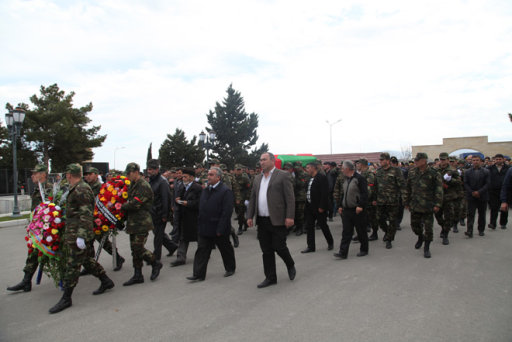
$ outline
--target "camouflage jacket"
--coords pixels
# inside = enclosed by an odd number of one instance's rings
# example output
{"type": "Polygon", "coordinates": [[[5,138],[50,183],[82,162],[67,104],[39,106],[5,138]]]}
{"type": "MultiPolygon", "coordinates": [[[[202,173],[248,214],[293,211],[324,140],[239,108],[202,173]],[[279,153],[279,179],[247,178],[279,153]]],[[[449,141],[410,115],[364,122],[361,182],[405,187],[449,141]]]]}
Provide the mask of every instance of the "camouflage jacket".
{"type": "Polygon", "coordinates": [[[64,241],[73,246],[76,242],[77,237],[83,238],[85,241],[89,241],[94,238],[93,229],[93,215],[95,203],[95,198],[91,188],[84,180],[80,180],[78,183],[70,187],[66,202],[66,226],[64,236],[64,241]]]}
{"type": "MultiPolygon", "coordinates": [[[[34,191],[33,192],[31,196],[31,211],[33,211],[42,201],[41,194],[38,183],[35,183],[34,191]]],[[[47,181],[43,183],[42,184],[43,190],[45,197],[47,201],[49,196],[52,196],[53,188],[53,184],[47,181]]]]}
{"type": "Polygon", "coordinates": [[[409,206],[411,212],[432,213],[435,206],[442,207],[443,197],[443,185],[441,174],[429,166],[423,173],[417,167],[410,169],[404,194],[404,206],[409,206]]]}
{"type": "Polygon", "coordinates": [[[123,204],[121,208],[126,214],[127,219],[126,226],[126,233],[131,234],[145,233],[153,229],[152,217],[150,212],[153,202],[153,193],[151,187],[148,182],[141,177],[140,179],[131,183],[128,189],[128,196],[127,201],[123,204]]]}
{"type": "Polygon", "coordinates": [[[203,171],[198,175],[196,176],[195,181],[199,184],[204,188],[206,187],[207,183],[207,171],[203,171]]]}
{"type": "Polygon", "coordinates": [[[242,203],[246,200],[248,200],[250,196],[251,186],[251,182],[247,174],[245,173],[240,174],[242,175],[235,175],[234,181],[237,185],[238,191],[234,193],[235,201],[241,203],[242,203]]]}
{"type": "Polygon", "coordinates": [[[333,197],[336,203],[336,207],[339,208],[341,205],[341,201],[343,194],[343,186],[345,178],[345,176],[340,172],[336,180],[334,188],[333,197]]]}
{"type": "Polygon", "coordinates": [[[234,191],[233,188],[232,184],[231,175],[229,173],[225,172],[222,173],[222,178],[221,180],[229,189],[234,191]]]}
{"type": "Polygon", "coordinates": [[[102,185],[97,179],[97,181],[89,185],[91,188],[94,194],[94,196],[97,196],[99,193],[102,185]]]}
{"type": "Polygon", "coordinates": [[[456,200],[460,198],[461,188],[463,185],[461,177],[457,170],[448,165],[448,166],[444,168],[439,167],[435,170],[437,170],[441,176],[443,184],[443,191],[444,189],[443,198],[443,202],[456,200]],[[452,178],[448,183],[444,179],[444,174],[449,174],[452,178]]]}
{"type": "Polygon", "coordinates": [[[294,172],[295,176],[293,179],[293,184],[295,200],[297,202],[305,202],[306,200],[306,173],[302,171],[297,171],[297,170],[294,172]]]}
{"type": "Polygon", "coordinates": [[[399,201],[401,197],[405,187],[405,181],[402,172],[399,168],[391,166],[387,169],[381,168],[377,170],[375,179],[375,183],[376,197],[377,205],[399,205],[399,201]]]}
{"type": "Polygon", "coordinates": [[[368,169],[360,173],[365,178],[367,182],[368,196],[368,201],[369,205],[372,205],[372,202],[376,200],[375,177],[376,178],[375,174],[368,169]]]}

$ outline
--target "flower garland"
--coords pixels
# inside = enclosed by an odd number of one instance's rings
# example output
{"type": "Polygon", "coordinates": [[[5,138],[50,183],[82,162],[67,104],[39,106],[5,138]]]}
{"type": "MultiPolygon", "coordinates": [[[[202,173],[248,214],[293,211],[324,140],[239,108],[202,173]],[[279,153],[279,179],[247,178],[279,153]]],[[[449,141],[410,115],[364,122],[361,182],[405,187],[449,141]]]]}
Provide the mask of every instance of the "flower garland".
{"type": "Polygon", "coordinates": [[[60,248],[61,236],[64,230],[65,225],[63,215],[62,208],[54,203],[46,201],[39,204],[34,210],[30,224],[27,227],[27,235],[25,238],[30,254],[35,248],[39,250],[39,257],[45,255],[51,258],[59,258],[60,254],[60,248]]]}
{"type": "MultiPolygon", "coordinates": [[[[112,214],[115,219],[120,220],[125,216],[121,209],[122,204],[125,203],[128,197],[128,186],[130,185],[130,181],[124,176],[118,175],[102,185],[98,198],[99,202],[112,214]]],[[[96,235],[100,235],[111,231],[115,231],[116,225],[108,219],[106,213],[103,213],[98,204],[97,204],[94,211],[94,219],[93,230],[96,235]]]]}

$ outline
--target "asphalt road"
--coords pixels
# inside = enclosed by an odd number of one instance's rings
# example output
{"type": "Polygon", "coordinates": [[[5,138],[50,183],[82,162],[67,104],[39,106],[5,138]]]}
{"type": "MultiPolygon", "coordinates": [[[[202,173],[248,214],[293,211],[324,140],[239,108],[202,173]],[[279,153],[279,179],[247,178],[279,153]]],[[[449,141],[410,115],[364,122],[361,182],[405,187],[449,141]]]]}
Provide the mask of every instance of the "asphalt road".
{"type": "MultiPolygon", "coordinates": [[[[1,277],[0,290],[0,341],[312,341],[494,341],[512,341],[512,229],[491,231],[487,228],[485,237],[465,238],[463,233],[451,234],[451,245],[441,246],[437,225],[431,259],[424,259],[422,252],[414,249],[415,237],[409,227],[408,213],[391,250],[386,250],[382,241],[370,242],[370,256],[357,258],[359,244],[352,244],[348,260],[334,260],[321,233],[317,231],[317,252],[304,255],[299,252],[305,247],[305,235],[300,237],[290,236],[287,243],[296,262],[297,278],[293,281],[288,280],[285,266],[278,257],[278,285],[259,290],[255,286],[264,279],[261,256],[255,230],[251,229],[242,236],[240,247],[236,249],[237,271],[233,277],[225,278],[219,251],[213,251],[205,282],[190,283],[184,278],[192,274],[192,262],[196,244],[191,244],[186,265],[170,269],[169,264],[174,258],[164,257],[165,266],[156,282],[149,281],[151,267],[143,267],[146,283],[129,287],[121,284],[132,276],[131,260],[118,272],[113,272],[110,255],[102,253],[100,261],[116,284],[114,289],[98,297],[91,294],[100,284],[93,276],[82,277],[73,295],[73,307],[52,316],[47,310],[59,300],[61,293],[46,276],[28,293],[10,293],[4,289],[20,281],[26,253],[23,226],[0,228],[1,277]]],[[[125,258],[129,256],[128,236],[122,232],[117,240],[121,253],[125,258]]],[[[338,216],[330,225],[338,247],[341,235],[341,224],[338,216]]]]}

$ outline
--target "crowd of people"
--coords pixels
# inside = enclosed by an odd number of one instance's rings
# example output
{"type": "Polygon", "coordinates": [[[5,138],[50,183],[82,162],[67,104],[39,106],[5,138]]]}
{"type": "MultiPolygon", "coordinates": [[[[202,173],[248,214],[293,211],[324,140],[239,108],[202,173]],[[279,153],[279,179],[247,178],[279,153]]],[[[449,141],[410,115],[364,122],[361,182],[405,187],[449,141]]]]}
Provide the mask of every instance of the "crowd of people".
{"type": "MultiPolygon", "coordinates": [[[[150,280],[156,280],[162,268],[162,248],[167,249],[167,256],[176,256],[169,266],[176,267],[186,264],[189,243],[197,241],[192,275],[186,278],[193,282],[205,280],[208,262],[213,248],[219,248],[227,278],[236,272],[235,248],[239,247],[239,237],[250,227],[257,226],[257,235],[261,249],[265,279],[256,287],[263,288],[277,283],[275,254],[284,260],[290,281],[296,277],[295,263],[286,243],[288,234],[306,235],[306,247],[301,253],[314,253],[316,249],[316,230],[321,230],[326,241],[328,250],[333,250],[335,242],[328,223],[339,213],[342,223],[342,235],[339,249],[333,254],[336,259],[347,259],[351,241],[359,241],[358,258],[369,255],[370,242],[378,239],[381,228],[386,249],[391,249],[406,208],[411,214],[411,229],[418,237],[413,247],[423,250],[423,257],[431,258],[430,245],[434,238],[434,218],[441,227],[440,239],[443,245],[449,245],[449,233],[458,233],[460,226],[466,226],[465,236],[472,239],[475,216],[478,211],[477,227],[479,236],[485,235],[487,204],[490,209],[489,229],[507,229],[508,204],[512,199],[512,170],[509,159],[500,154],[488,159],[475,155],[461,161],[443,152],[431,163],[426,153],[418,153],[413,161],[401,163],[387,153],[381,153],[379,163],[370,163],[364,159],[343,161],[340,165],[332,162],[285,163],[281,169],[276,168],[275,156],[268,152],[261,155],[259,163],[253,168],[238,164],[231,170],[214,158],[207,164],[161,170],[158,160],[148,160],[144,173],[136,162],[126,165],[125,174],[130,183],[126,201],[121,207],[125,220],[116,222],[116,227],[129,235],[134,274],[123,286],[145,283],[142,269],[144,262],[151,266],[150,280]],[[151,229],[153,233],[153,251],[145,247],[151,229]],[[233,211],[236,216],[237,230],[232,225],[233,211]]],[[[109,239],[92,233],[95,199],[102,189],[99,171],[92,167],[83,170],[79,164],[69,164],[66,170],[66,180],[69,186],[66,202],[66,228],[63,240],[68,251],[62,277],[63,296],[49,313],[59,312],[72,305],[71,296],[80,276],[91,274],[100,280],[100,287],[92,294],[99,295],[115,286],[95,257],[94,241],[101,242],[98,247],[115,256],[117,272],[126,261],[109,239]]],[[[53,187],[48,180],[48,171],[44,165],[37,165],[32,172],[32,181],[39,185],[32,195],[32,210],[47,197],[53,187]]],[[[31,291],[32,278],[42,260],[35,248],[27,257],[20,284],[9,287],[9,291],[31,291]]]]}

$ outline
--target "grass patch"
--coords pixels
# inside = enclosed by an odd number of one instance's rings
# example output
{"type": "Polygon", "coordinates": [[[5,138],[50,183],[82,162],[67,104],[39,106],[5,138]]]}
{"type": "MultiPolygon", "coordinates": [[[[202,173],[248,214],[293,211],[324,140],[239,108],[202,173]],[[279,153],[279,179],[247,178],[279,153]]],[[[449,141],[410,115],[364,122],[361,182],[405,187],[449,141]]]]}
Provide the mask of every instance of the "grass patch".
{"type": "Polygon", "coordinates": [[[23,215],[19,216],[21,217],[14,218],[10,216],[2,217],[0,217],[0,222],[10,221],[15,220],[24,219],[28,219],[30,218],[30,214],[27,214],[23,215]]]}

